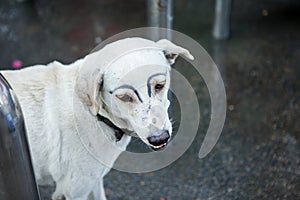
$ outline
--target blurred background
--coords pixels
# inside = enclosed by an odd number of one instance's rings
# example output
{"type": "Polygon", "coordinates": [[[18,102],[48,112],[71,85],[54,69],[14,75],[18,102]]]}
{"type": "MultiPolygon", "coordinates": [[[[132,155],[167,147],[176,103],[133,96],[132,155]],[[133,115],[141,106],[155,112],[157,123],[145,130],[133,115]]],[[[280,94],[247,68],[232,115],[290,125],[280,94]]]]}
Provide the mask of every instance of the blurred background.
{"type": "MultiPolygon", "coordinates": [[[[300,199],[300,65],[300,2],[296,0],[253,0],[233,1],[230,7],[230,37],[213,37],[216,1],[206,0],[173,0],[173,28],[195,39],[208,51],[218,66],[224,81],[227,94],[227,118],[221,137],[212,152],[202,159],[198,159],[198,152],[209,122],[210,112],[209,94],[203,80],[190,69],[175,65],[176,69],[184,74],[194,87],[200,103],[201,117],[200,126],[196,140],[183,156],[168,167],[158,171],[144,174],[131,174],[112,170],[105,178],[105,184],[107,199],[154,199],[160,200],[183,199],[300,199]]],[[[149,25],[149,5],[146,0],[84,0],[35,0],[20,2],[13,0],[0,0],[0,69],[15,69],[37,64],[46,64],[54,60],[68,64],[86,55],[100,42],[113,35],[125,30],[149,25]]],[[[53,188],[41,188],[43,199],[49,199],[48,195],[53,188]]],[[[173,105],[175,125],[179,123],[175,106],[173,105]]],[[[134,143],[128,148],[135,149],[134,143]]],[[[135,148],[143,148],[137,144],[135,148]]]]}

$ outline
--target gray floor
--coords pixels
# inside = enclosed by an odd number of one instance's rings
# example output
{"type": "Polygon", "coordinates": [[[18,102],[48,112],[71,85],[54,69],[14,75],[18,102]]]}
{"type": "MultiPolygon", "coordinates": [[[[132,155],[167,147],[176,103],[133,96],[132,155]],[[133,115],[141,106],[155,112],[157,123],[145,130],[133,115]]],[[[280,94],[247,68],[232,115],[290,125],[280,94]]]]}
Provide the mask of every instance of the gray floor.
{"type": "MultiPolygon", "coordinates": [[[[201,122],[197,138],[185,154],[178,160],[168,167],[158,171],[144,174],[131,174],[112,170],[105,178],[105,186],[108,199],[230,199],[300,199],[300,120],[300,84],[299,80],[300,70],[300,4],[295,1],[272,0],[234,1],[232,17],[232,27],[231,38],[227,41],[214,41],[211,36],[213,16],[213,1],[208,0],[192,1],[177,0],[175,4],[174,28],[192,37],[205,47],[215,60],[219,67],[225,81],[228,107],[226,123],[219,141],[211,153],[203,159],[196,157],[208,124],[210,111],[207,90],[201,79],[196,77],[191,69],[181,69],[191,82],[198,94],[201,111],[201,122]]],[[[68,63],[86,54],[100,41],[123,30],[147,25],[146,20],[146,2],[139,0],[122,1],[118,0],[106,1],[102,0],[74,1],[63,0],[59,1],[40,0],[22,3],[16,3],[11,0],[1,0],[0,5],[0,69],[12,69],[11,64],[14,59],[21,59],[25,66],[57,60],[68,63]]],[[[132,144],[129,149],[139,151],[140,145],[132,144]]],[[[173,106],[176,125],[177,108],[173,106]]],[[[180,65],[176,68],[180,71],[180,65]]]]}

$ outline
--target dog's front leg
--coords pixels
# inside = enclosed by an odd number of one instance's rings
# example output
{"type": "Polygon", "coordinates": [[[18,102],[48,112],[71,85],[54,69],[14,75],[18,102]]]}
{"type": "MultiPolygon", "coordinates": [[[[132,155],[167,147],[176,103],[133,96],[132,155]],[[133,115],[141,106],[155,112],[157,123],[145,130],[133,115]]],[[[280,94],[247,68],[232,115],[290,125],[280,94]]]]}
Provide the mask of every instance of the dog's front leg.
{"type": "MultiPolygon", "coordinates": [[[[52,200],[86,200],[88,199],[88,195],[90,192],[93,184],[91,184],[90,180],[86,178],[82,178],[78,179],[69,177],[70,174],[67,174],[66,176],[56,183],[56,189],[52,196],[52,200]]],[[[76,176],[76,172],[74,176],[75,177],[80,177],[83,175],[81,174],[76,176]]]]}
{"type": "Polygon", "coordinates": [[[106,199],[103,183],[103,179],[102,179],[96,183],[94,189],[93,188],[92,193],[93,199],[90,200],[106,200],[106,199]]]}

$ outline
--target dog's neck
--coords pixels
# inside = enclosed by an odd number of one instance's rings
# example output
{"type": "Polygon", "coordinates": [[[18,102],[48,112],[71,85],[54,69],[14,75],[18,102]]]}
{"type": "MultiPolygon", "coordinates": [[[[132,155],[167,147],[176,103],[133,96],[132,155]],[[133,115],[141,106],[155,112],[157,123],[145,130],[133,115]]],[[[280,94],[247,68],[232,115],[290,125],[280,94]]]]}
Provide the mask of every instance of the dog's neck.
{"type": "Polygon", "coordinates": [[[107,118],[99,114],[97,114],[97,118],[99,122],[100,121],[104,123],[108,126],[114,130],[116,141],[117,142],[121,140],[124,134],[126,134],[132,136],[133,134],[132,132],[125,129],[122,129],[118,127],[111,121],[107,118]]]}

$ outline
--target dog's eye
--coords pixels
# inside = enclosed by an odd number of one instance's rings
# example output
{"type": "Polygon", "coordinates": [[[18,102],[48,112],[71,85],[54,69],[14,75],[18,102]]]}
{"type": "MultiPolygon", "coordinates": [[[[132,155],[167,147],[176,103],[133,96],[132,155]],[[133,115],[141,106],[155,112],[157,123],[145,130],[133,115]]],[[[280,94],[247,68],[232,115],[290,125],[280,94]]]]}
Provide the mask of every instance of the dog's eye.
{"type": "Polygon", "coordinates": [[[154,86],[155,92],[156,93],[157,93],[161,91],[164,87],[164,84],[157,84],[154,86]]]}
{"type": "Polygon", "coordinates": [[[130,103],[134,102],[134,100],[131,96],[126,94],[121,94],[123,95],[117,95],[115,96],[121,100],[121,101],[126,102],[130,102],[130,103]]]}

